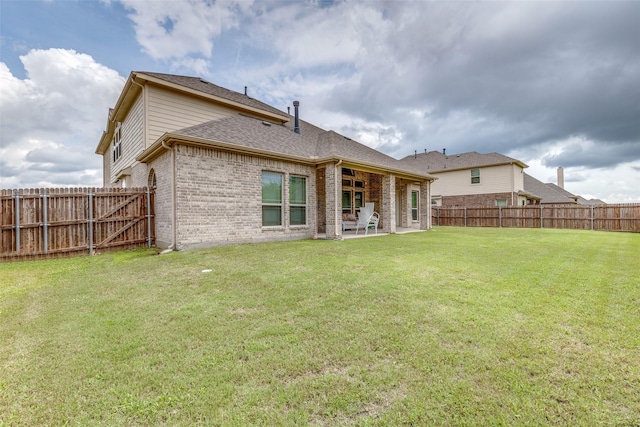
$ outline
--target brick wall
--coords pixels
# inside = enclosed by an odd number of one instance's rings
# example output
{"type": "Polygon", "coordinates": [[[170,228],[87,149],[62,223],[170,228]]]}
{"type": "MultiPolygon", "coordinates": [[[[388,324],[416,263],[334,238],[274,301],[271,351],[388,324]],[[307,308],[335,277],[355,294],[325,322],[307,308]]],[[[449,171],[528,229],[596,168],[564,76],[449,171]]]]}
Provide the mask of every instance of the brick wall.
{"type": "Polygon", "coordinates": [[[173,241],[172,230],[172,182],[171,171],[172,167],[171,160],[171,152],[167,151],[162,154],[151,162],[148,166],[149,170],[153,169],[156,176],[156,184],[154,201],[156,246],[163,249],[169,247],[173,241]]]}
{"type": "MultiPolygon", "coordinates": [[[[324,191],[319,191],[317,195],[316,209],[317,221],[317,225],[318,233],[326,233],[326,199],[324,191]]],[[[316,188],[321,189],[325,188],[325,168],[317,169],[316,176],[316,188]]]]}
{"type": "Polygon", "coordinates": [[[308,238],[315,234],[316,209],[316,169],[312,166],[199,147],[179,146],[174,147],[176,158],[176,194],[177,248],[184,249],[237,243],[308,238]],[[284,189],[283,206],[283,227],[262,228],[262,171],[282,172],[284,189]],[[290,174],[298,175],[307,177],[307,226],[290,226],[288,207],[288,178],[290,174]]]}

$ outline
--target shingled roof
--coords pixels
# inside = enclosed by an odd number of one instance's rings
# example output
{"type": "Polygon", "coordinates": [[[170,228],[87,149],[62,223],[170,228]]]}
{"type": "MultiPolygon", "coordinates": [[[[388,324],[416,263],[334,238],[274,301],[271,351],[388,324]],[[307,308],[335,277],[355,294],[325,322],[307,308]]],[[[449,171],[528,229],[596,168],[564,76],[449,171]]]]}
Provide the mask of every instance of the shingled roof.
{"type": "Polygon", "coordinates": [[[533,177],[525,173],[524,174],[524,187],[525,191],[540,198],[540,204],[577,204],[577,196],[574,195],[554,184],[548,183],[544,183],[533,177]]]}
{"type": "Polygon", "coordinates": [[[529,167],[519,160],[495,152],[483,154],[474,151],[465,153],[447,155],[437,151],[431,151],[429,152],[411,155],[400,160],[403,162],[412,165],[416,165],[421,167],[430,173],[434,173],[455,170],[459,170],[480,167],[495,166],[507,164],[516,164],[523,168],[529,167]]]}
{"type": "Polygon", "coordinates": [[[215,146],[220,145],[236,150],[262,153],[269,156],[290,158],[317,163],[332,160],[342,160],[347,163],[432,179],[434,178],[421,168],[417,168],[334,132],[324,130],[300,119],[300,133],[295,134],[293,120],[282,124],[265,121],[241,114],[208,122],[172,132],[165,137],[179,139],[183,137],[197,140],[202,144],[215,146]]]}

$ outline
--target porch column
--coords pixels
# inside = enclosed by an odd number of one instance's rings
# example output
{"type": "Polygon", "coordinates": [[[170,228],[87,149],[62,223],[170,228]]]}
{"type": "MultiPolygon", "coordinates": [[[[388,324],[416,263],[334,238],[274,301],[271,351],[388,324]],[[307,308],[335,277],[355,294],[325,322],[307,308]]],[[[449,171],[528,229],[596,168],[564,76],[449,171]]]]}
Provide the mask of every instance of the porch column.
{"type": "Polygon", "coordinates": [[[327,239],[342,240],[342,219],[341,214],[342,210],[341,183],[342,168],[336,163],[330,163],[326,165],[325,174],[325,191],[326,235],[327,239]]]}
{"type": "Polygon", "coordinates": [[[432,228],[431,221],[432,221],[431,200],[431,194],[430,181],[422,181],[420,184],[420,198],[419,202],[420,222],[420,230],[428,230],[432,228]]]}
{"type": "Polygon", "coordinates": [[[408,183],[402,186],[404,197],[400,200],[402,200],[402,205],[395,208],[400,209],[402,221],[401,222],[401,226],[405,228],[411,227],[412,221],[412,210],[411,212],[412,204],[412,185],[408,183]]]}
{"type": "Polygon", "coordinates": [[[384,175],[382,179],[382,211],[381,213],[383,225],[382,231],[384,232],[392,234],[396,233],[396,211],[395,180],[395,174],[384,175]]]}

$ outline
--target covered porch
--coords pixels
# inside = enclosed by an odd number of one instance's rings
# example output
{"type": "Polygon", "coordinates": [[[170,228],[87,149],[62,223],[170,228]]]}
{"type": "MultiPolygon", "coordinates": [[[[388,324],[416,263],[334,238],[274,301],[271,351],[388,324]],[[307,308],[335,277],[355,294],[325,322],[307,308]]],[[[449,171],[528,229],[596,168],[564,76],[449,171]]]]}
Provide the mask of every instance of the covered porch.
{"type": "MultiPolygon", "coordinates": [[[[356,236],[356,230],[343,227],[343,223],[353,225],[361,208],[367,203],[373,203],[375,212],[379,215],[378,235],[395,234],[431,229],[430,179],[423,176],[410,176],[405,173],[371,168],[362,165],[350,164],[337,161],[319,166],[316,173],[317,221],[317,238],[341,240],[339,239],[360,237],[366,235],[361,227],[356,236]]],[[[367,237],[376,235],[375,230],[369,230],[367,237]]]]}

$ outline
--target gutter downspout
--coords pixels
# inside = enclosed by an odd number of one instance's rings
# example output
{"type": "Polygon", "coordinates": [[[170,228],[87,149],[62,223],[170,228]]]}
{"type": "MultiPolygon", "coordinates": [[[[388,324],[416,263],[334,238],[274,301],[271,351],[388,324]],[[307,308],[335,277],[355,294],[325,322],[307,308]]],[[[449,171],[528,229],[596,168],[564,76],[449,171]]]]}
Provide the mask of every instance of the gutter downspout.
{"type": "Polygon", "coordinates": [[[176,189],[175,178],[176,174],[175,161],[175,152],[172,146],[163,140],[161,146],[171,152],[171,209],[172,237],[172,241],[170,245],[166,250],[175,250],[176,246],[177,235],[176,226],[176,189]]]}
{"type": "MultiPolygon", "coordinates": [[[[340,220],[341,216],[338,211],[338,197],[341,197],[341,193],[338,189],[338,183],[342,183],[341,179],[338,175],[338,168],[339,170],[344,160],[340,159],[335,166],[336,170],[335,171],[335,196],[334,209],[335,215],[334,222],[336,229],[336,236],[338,236],[338,221],[340,220]]],[[[340,239],[342,239],[342,233],[340,233],[340,239]]],[[[339,228],[342,230],[342,227],[339,228]]]]}

